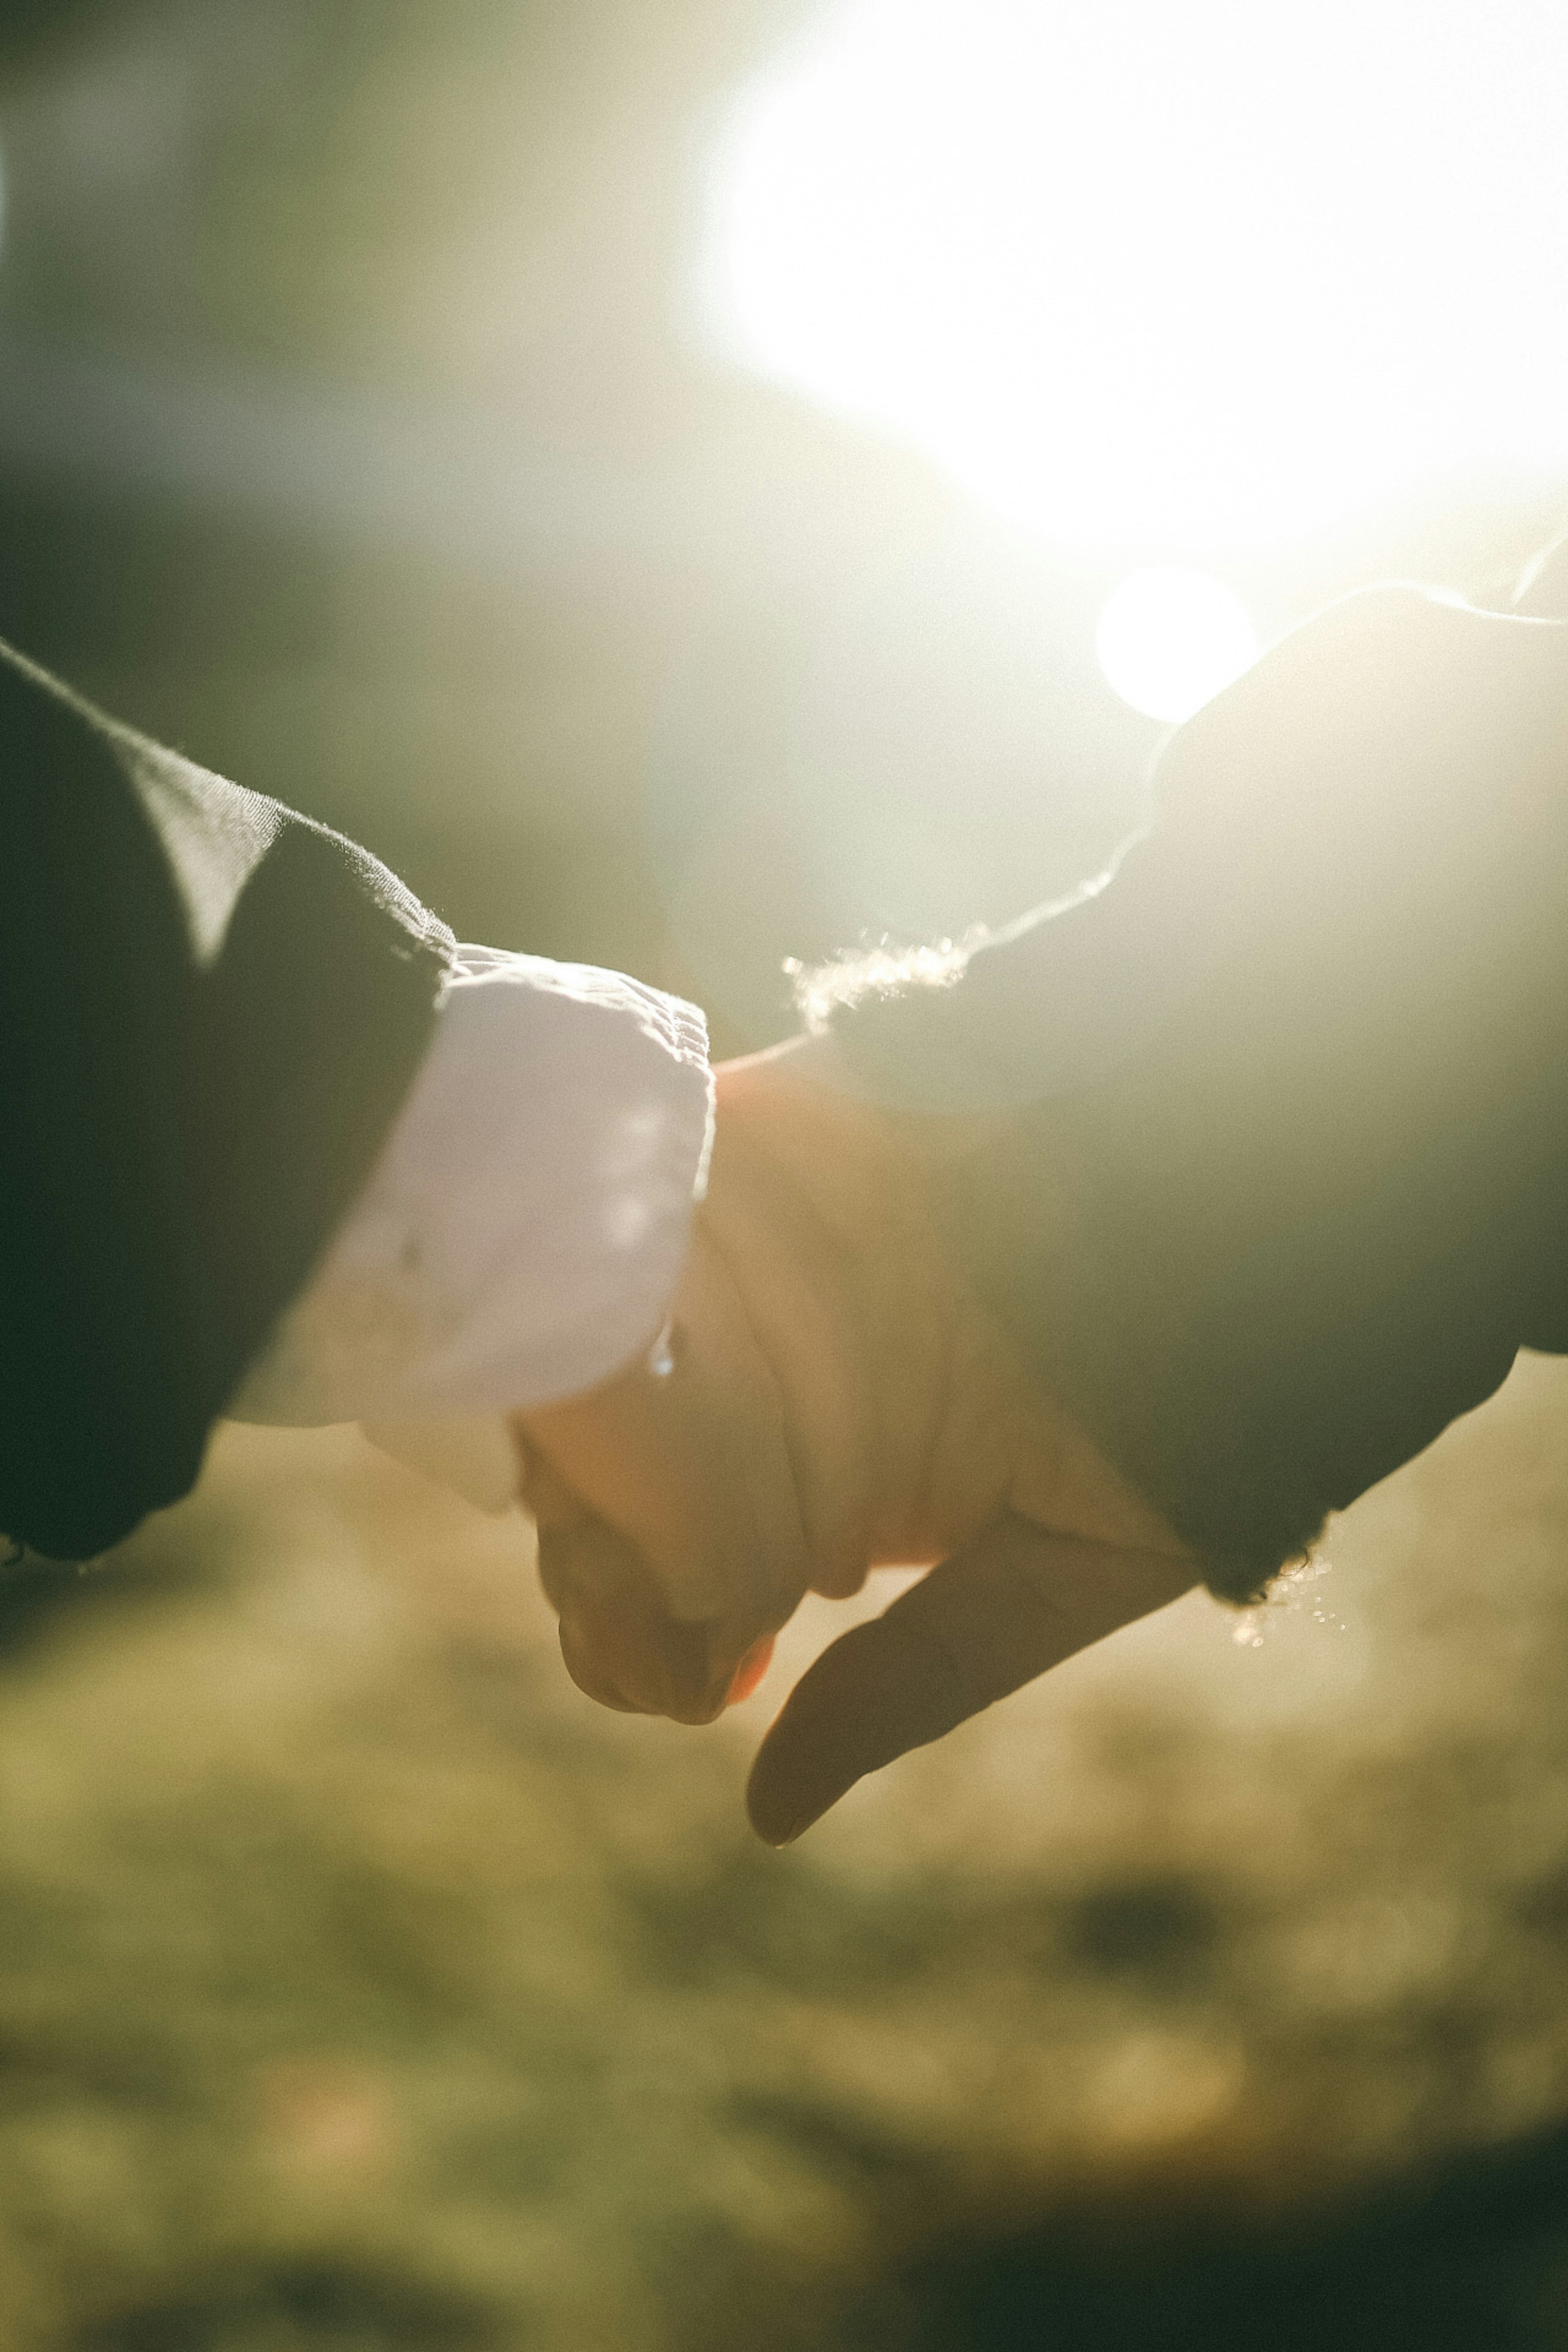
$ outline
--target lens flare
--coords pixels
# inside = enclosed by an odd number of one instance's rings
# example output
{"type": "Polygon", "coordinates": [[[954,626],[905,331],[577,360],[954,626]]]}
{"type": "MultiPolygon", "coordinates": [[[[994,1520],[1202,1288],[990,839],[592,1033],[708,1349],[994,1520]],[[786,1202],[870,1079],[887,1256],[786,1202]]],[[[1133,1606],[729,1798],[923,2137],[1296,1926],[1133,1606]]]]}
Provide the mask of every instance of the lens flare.
{"type": "Polygon", "coordinates": [[[1106,601],[1097,628],[1096,649],[1105,677],[1122,700],[1147,716],[1175,723],[1184,719],[1249,667],[1258,651],[1257,633],[1239,600],[1223,582],[1205,573],[1169,564],[1140,570],[1125,579],[1106,601]]]}
{"type": "Polygon", "coordinates": [[[743,91],[717,151],[701,289],[709,319],[732,352],[830,404],[873,416],[925,449],[1006,516],[1063,541],[1212,547],[1323,524],[1419,478],[1471,463],[1556,467],[1568,461],[1568,141],[1562,136],[1568,14],[1558,0],[1496,0],[1485,9],[1410,0],[1277,0],[1251,9],[1234,0],[1111,0],[1077,10],[1010,0],[842,0],[777,70],[743,91]]]}

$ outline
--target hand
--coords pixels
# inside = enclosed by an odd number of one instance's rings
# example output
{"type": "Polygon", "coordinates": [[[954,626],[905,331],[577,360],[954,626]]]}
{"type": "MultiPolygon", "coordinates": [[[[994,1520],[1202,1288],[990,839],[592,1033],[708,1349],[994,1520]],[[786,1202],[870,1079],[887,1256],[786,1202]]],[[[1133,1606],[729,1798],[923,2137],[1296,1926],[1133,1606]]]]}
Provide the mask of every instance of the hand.
{"type": "Polygon", "coordinates": [[[1073,1538],[1007,1511],[900,1596],[879,1617],[855,1627],[828,1647],[799,1681],[762,1745],[747,1788],[747,1805],[753,1825],[767,1843],[787,1843],[825,1813],[856,1781],[919,1746],[929,1744],[1073,1654],[1181,1595],[1194,1580],[1193,1566],[1181,1555],[1073,1538]]]}
{"type": "Polygon", "coordinates": [[[711,1180],[676,1311],[684,1352],[668,1382],[639,1370],[590,1397],[527,1415],[519,1427],[541,1529],[542,1573],[561,1613],[567,1664],[584,1687],[613,1703],[704,1720],[756,1672],[761,1649],[805,1589],[846,1596],[879,1564],[942,1565],[876,1622],[844,1636],[803,1680],[759,1756],[749,1801],[759,1832],[777,1843],[800,1831],[862,1773],[941,1732],[1115,1626],[1173,1598],[1194,1580],[1194,1567],[1173,1536],[1037,1386],[954,1265],[933,1205],[945,1166],[987,1139],[978,1121],[895,1119],[816,1080],[810,1045],[731,1065],[720,1072],[718,1139],[711,1180]]]}
{"type": "MultiPolygon", "coordinates": [[[[805,1677],[764,1743],[752,1780],[752,1815],[764,1836],[785,1838],[817,1816],[853,1780],[1185,1587],[1194,1569],[1171,1535],[1026,1375],[1005,1337],[957,1275],[931,1208],[948,1163],[987,1141],[963,1121],[892,1121],[812,1083],[810,1046],[733,1066],[721,1076],[720,1150],[680,1315],[689,1330],[689,1358],[657,1412],[642,1375],[570,1409],[564,1422],[532,1416],[547,1517],[545,1579],[563,1602],[563,1643],[582,1680],[626,1704],[710,1713],[753,1675],[797,1585],[846,1593],[876,1561],[942,1562],[877,1622],[845,1635],[805,1677]]],[[[1312,719],[1324,642],[1342,666],[1366,613],[1326,614],[1185,731],[1166,784],[1180,800],[1184,762],[1197,765],[1199,821],[1170,828],[1176,865],[1195,859],[1197,887],[1163,888],[1193,904],[1234,861],[1237,811],[1256,791],[1255,741],[1310,747],[1312,729],[1279,721],[1279,698],[1306,683],[1312,719]]],[[[1515,609],[1537,614],[1563,612],[1568,561],[1561,542],[1534,571],[1515,609]]],[[[1392,623],[1451,638],[1463,621],[1401,591],[1392,623]]],[[[1468,637],[1547,665],[1557,694],[1556,647],[1488,628],[1468,637]]],[[[1403,747],[1405,705],[1389,699],[1380,671],[1369,705],[1403,747]]],[[[1324,772],[1354,779],[1366,761],[1355,740],[1324,772]]],[[[1406,663],[1424,728],[1433,669],[1406,663]]],[[[1297,855],[1293,795],[1283,793],[1283,856],[1297,855]]],[[[1402,872],[1405,837],[1388,823],[1389,854],[1402,872]]]]}
{"type": "Polygon", "coordinates": [[[667,1378],[642,1362],[589,1394],[513,1418],[521,1470],[521,1497],[537,1519],[541,1580],[559,1615],[561,1645],[569,1672],[585,1692],[609,1706],[701,1724],[755,1685],[767,1665],[773,1633],[789,1619],[810,1580],[811,1565],[800,1517],[784,1403],[734,1284],[704,1222],[699,1219],[673,1309],[667,1378]]]}

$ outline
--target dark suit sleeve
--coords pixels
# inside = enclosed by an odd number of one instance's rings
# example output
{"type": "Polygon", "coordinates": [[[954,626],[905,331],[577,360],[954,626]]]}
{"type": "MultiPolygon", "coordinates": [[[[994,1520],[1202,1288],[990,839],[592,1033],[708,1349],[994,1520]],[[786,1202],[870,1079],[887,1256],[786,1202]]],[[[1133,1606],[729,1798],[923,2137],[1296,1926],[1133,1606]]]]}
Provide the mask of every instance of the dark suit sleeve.
{"type": "Polygon", "coordinates": [[[976,957],[956,987],[863,1004],[841,1023],[845,1051],[884,1098],[932,1108],[1005,1108],[1000,1140],[972,1165],[961,1223],[976,1275],[1057,1390],[1205,1559],[1215,1590],[1244,1599],[1311,1541],[1324,1517],[1405,1460],[1501,1382],[1519,1347],[1568,1348],[1568,627],[1477,613],[1402,587],[1352,596],[1285,641],[1172,740],[1156,776],[1157,817],[1100,896],[976,957]]]}
{"type": "Polygon", "coordinates": [[[21,658],[0,648],[0,1031],[5,1128],[0,1155],[0,1528],[58,1558],[90,1558],[194,1482],[209,1427],[357,1191],[424,1054],[451,938],[374,858],[343,839],[116,726],[21,658]]]}

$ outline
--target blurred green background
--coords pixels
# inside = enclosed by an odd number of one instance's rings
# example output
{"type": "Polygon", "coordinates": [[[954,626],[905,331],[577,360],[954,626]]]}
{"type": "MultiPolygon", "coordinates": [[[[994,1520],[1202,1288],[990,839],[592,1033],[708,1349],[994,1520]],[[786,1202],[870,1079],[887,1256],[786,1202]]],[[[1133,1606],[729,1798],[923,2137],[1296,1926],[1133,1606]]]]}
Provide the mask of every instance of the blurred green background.
{"type": "MultiPolygon", "coordinates": [[[[813,403],[736,362],[700,299],[731,121],[747,89],[837,15],[830,0],[130,0],[48,7],[3,11],[5,228],[0,285],[0,630],[160,738],[369,842],[467,938],[612,962],[694,991],[729,1046],[781,1034],[792,1017],[781,966],[883,935],[917,940],[1011,916],[1092,872],[1135,817],[1159,727],[1113,695],[1095,658],[1095,620],[1109,589],[1135,565],[1191,556],[1170,539],[1059,544],[968,495],[905,434],[813,403]]],[[[1205,550],[1265,638],[1354,581],[1407,572],[1471,586],[1498,581],[1568,510],[1560,477],[1487,462],[1486,452],[1297,535],[1205,550]]],[[[1145,403],[1166,398],[1154,351],[1145,403]]]]}
{"type": "MultiPolygon", "coordinates": [[[[525,2345],[549,2352],[963,2352],[963,2347],[1568,2345],[1568,1386],[1539,1362],[1331,1534],[1328,1572],[1246,1621],[1194,1598],[860,1790],[795,1853],[750,1843],[738,1806],[748,1748],[834,1612],[808,1610],[759,1697],[702,1736],[595,1712],[561,1673],[521,1520],[486,1522],[350,1436],[224,1433],[199,1493],[94,1573],[11,1570],[0,1602],[0,2342],[67,2352],[348,2352],[525,2345]]],[[[1009,917],[1089,872],[1133,818],[1160,729],[1110,693],[1093,650],[1105,594],[1133,566],[1202,556],[1268,635],[1355,581],[1400,572],[1496,596],[1565,510],[1551,470],[1465,463],[1289,537],[1197,551],[1159,538],[1059,544],[974,499],[910,437],[770,382],[707,331],[692,285],[734,96],[825,18],[811,0],[243,0],[0,9],[0,632],[162,739],[369,842],[466,937],[616,964],[698,996],[728,1050],[790,1027],[784,960],[1009,917]]]]}

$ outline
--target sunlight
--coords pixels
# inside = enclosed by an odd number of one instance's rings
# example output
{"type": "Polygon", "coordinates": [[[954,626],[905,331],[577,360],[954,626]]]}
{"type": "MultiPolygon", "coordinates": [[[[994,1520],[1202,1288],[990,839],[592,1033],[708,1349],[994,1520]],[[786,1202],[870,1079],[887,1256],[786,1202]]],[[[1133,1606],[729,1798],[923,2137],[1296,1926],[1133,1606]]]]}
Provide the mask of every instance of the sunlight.
{"type": "Polygon", "coordinates": [[[1283,0],[1258,8],[1232,0],[1120,0],[1071,11],[1014,0],[844,0],[773,72],[743,92],[717,149],[700,290],[709,323],[733,355],[830,404],[876,418],[942,461],[962,482],[1015,521],[1077,543],[1253,541],[1325,522],[1423,475],[1472,462],[1530,466],[1568,461],[1568,142],[1562,134],[1568,17],[1559,0],[1499,0],[1484,10],[1444,0],[1283,0]]]}
{"type": "Polygon", "coordinates": [[[1133,709],[1156,719],[1175,723],[1184,719],[1247,669],[1258,652],[1257,633],[1234,592],[1215,578],[1175,565],[1141,569],[1123,581],[1105,604],[1097,629],[1096,648],[1103,673],[1116,693],[1133,709]]]}

